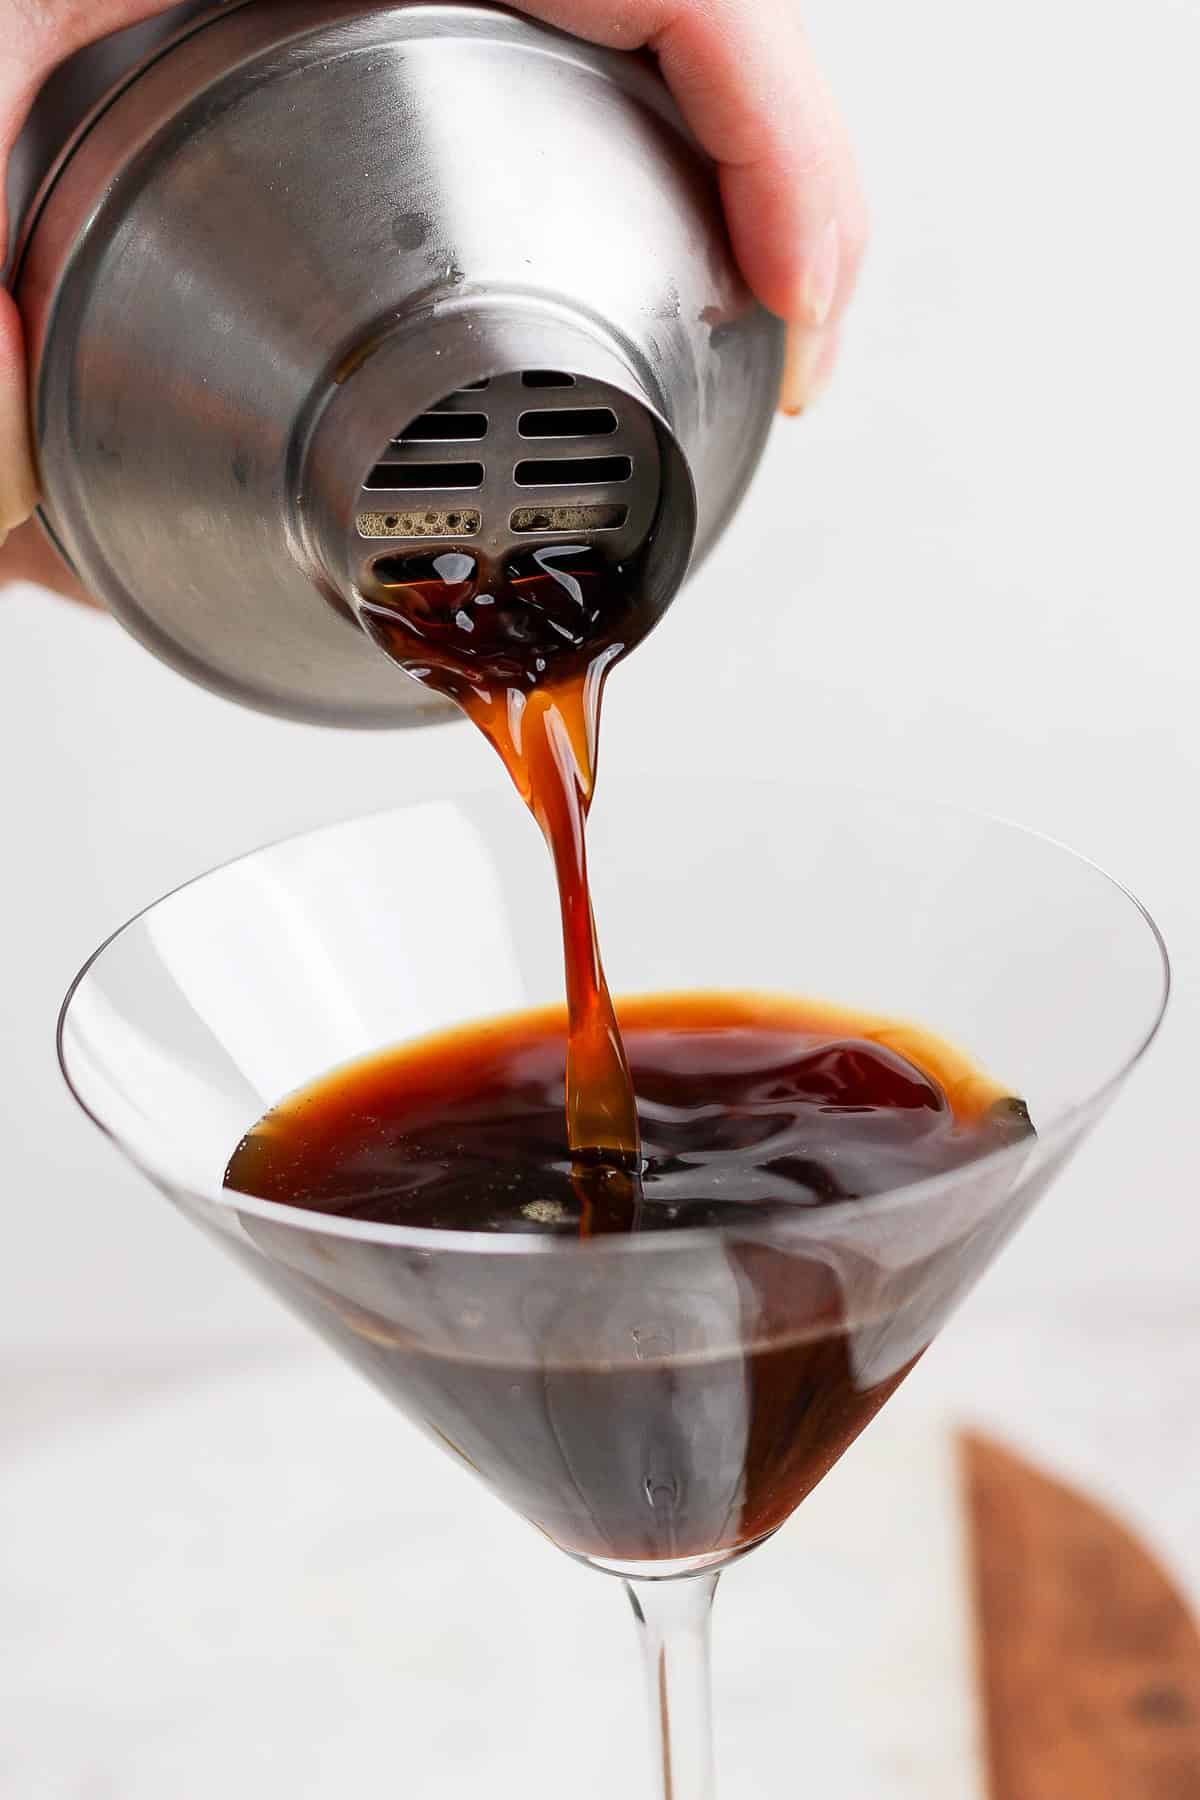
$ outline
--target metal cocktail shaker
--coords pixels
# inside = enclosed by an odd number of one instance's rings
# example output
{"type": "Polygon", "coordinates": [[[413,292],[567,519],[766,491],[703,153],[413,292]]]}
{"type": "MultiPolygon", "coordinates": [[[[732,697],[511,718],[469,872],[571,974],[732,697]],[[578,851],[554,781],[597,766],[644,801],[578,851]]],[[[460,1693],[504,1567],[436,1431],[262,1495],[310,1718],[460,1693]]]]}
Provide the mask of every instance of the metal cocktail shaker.
{"type": "Polygon", "coordinates": [[[728,246],[713,174],[648,60],[597,50],[495,6],[366,0],[209,0],[108,39],[65,64],[41,95],[13,164],[10,278],[28,329],[44,525],[90,589],[158,656],[223,694],[288,717],[343,725],[392,726],[438,716],[442,704],[398,675],[365,638],[354,614],[377,561],[402,551],[458,547],[496,557],[557,542],[591,542],[621,558],[647,544],[647,628],[725,527],[758,463],[779,390],[783,330],[745,292],[728,246]]]}

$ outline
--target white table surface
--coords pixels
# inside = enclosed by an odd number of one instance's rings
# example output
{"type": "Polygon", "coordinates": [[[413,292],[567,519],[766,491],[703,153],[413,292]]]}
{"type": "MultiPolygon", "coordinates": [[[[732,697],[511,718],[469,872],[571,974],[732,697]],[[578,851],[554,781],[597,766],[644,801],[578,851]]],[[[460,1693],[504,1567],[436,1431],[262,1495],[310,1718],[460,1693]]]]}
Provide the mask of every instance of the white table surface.
{"type": "MultiPolygon", "coordinates": [[[[206,1800],[214,1791],[329,1799],[349,1792],[555,1794],[567,1767],[578,1800],[649,1791],[642,1700],[631,1625],[617,1586],[560,1558],[329,1356],[298,1339],[286,1354],[182,1360],[156,1369],[26,1370],[7,1394],[0,1428],[7,1472],[0,1498],[0,1692],[0,1792],[33,1800],[206,1800]]],[[[1090,1318],[1007,1317],[984,1304],[962,1320],[781,1536],[727,1577],[717,1613],[716,1677],[723,1800],[789,1792],[799,1764],[824,1800],[983,1800],[965,1549],[951,1427],[962,1420],[985,1426],[1113,1505],[1157,1547],[1187,1592],[1200,1596],[1200,1492],[1180,1475],[1200,1447],[1200,1375],[1177,1364],[1183,1337],[1159,1316],[1099,1332],[1090,1318]]]]}
{"type": "MultiPolygon", "coordinates": [[[[9,1703],[0,1722],[2,1791],[34,1799],[207,1800],[214,1791],[328,1800],[348,1793],[574,1795],[586,1800],[650,1791],[644,1702],[632,1623],[618,1583],[576,1567],[518,1521],[330,1358],[319,1355],[165,1384],[147,1405],[132,1388],[52,1440],[28,1441],[0,1496],[0,1687],[9,1703]]],[[[737,1570],[720,1599],[716,1658],[720,1744],[726,1800],[787,1791],[786,1770],[799,1757],[829,1800],[982,1800],[952,1453],[944,1431],[911,1418],[876,1431],[793,1527],[737,1570]]]]}

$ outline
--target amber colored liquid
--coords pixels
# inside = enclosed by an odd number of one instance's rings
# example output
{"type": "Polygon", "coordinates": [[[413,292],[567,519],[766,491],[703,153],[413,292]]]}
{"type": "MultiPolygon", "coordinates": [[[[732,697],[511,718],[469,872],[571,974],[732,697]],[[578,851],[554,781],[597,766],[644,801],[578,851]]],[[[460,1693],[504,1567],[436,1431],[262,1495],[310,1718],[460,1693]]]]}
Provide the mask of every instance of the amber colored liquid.
{"type": "Polygon", "coordinates": [[[367,628],[400,666],[459,704],[498,751],[552,851],[562,909],[567,1007],[495,1022],[391,1051],[326,1078],[275,1109],[237,1148],[225,1178],[230,1189],[320,1214],[437,1232],[585,1237],[641,1231],[644,1246],[585,1245],[544,1265],[536,1257],[356,1241],[245,1214],[243,1224],[291,1298],[420,1423],[565,1549],[622,1563],[703,1557],[757,1541],[777,1527],[837,1460],[908,1372],[987,1248],[982,1229],[900,1272],[861,1243],[773,1229],[832,1203],[856,1203],[951,1169],[1030,1132],[1025,1110],[939,1042],[911,1029],[762,996],[678,995],[623,1004],[620,1030],[602,965],[588,887],[586,837],[604,681],[638,633],[639,570],[614,568],[582,548],[534,552],[497,571],[464,553],[389,559],[366,603],[367,628]],[[649,1238],[690,1227],[723,1228],[660,1258],[649,1238]]]}
{"type": "MultiPolygon", "coordinates": [[[[720,1246],[662,1274],[652,1250],[629,1262],[584,1245],[537,1278],[536,1259],[413,1251],[400,1271],[385,1248],[333,1246],[305,1264],[304,1299],[377,1383],[556,1542],[582,1554],[622,1561],[702,1556],[755,1541],[776,1528],[830,1468],[899,1384],[937,1327],[948,1287],[975,1272],[976,1236],[905,1272],[899,1285],[872,1267],[867,1232],[848,1254],[828,1253],[821,1232],[793,1244],[771,1227],[838,1202],[862,1202],[1019,1140],[1032,1130],[1023,1107],[937,1040],[915,1030],[770,996],[695,995],[622,1002],[621,1019],[639,1114],[643,1161],[640,1227],[646,1235],[720,1226],[720,1246]]],[[[564,1126],[564,1015],[552,1011],[495,1021],[386,1052],[319,1081],[271,1112],[237,1149],[226,1176],[231,1189],[327,1215],[454,1233],[578,1235],[585,1208],[564,1126]]],[[[272,1258],[296,1265],[296,1231],[247,1216],[247,1231],[272,1258]]]]}
{"type": "Polygon", "coordinates": [[[495,571],[463,552],[394,560],[365,609],[367,627],[391,657],[422,682],[456,702],[495,748],[546,839],[553,860],[561,908],[569,1027],[566,1050],[567,1136],[575,1157],[585,1233],[628,1229],[637,1223],[638,1122],[625,1054],[605,976],[588,883],[586,825],[594,791],[601,707],[606,677],[629,646],[639,588],[639,569],[611,565],[590,548],[565,546],[536,552],[495,571]]]}

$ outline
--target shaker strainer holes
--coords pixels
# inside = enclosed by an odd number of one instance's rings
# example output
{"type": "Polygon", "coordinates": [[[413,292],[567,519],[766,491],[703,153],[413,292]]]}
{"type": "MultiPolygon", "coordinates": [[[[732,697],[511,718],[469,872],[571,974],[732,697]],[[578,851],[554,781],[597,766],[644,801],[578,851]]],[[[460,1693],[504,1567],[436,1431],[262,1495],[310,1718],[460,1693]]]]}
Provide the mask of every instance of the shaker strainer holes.
{"type": "Polygon", "coordinates": [[[469,490],[482,488],[485,477],[484,463],[477,462],[434,463],[386,462],[376,466],[366,480],[367,490],[418,490],[422,491],[469,490]]]}
{"type": "Polygon", "coordinates": [[[359,536],[370,541],[385,538],[404,539],[469,538],[478,535],[482,524],[482,513],[477,509],[446,510],[415,509],[410,511],[359,513],[356,523],[359,536]]]}
{"type": "Polygon", "coordinates": [[[610,436],[618,431],[618,418],[611,409],[598,407],[573,409],[563,408],[525,412],[519,420],[519,432],[524,439],[565,439],[610,436]]]}
{"type": "Polygon", "coordinates": [[[515,478],[517,484],[524,487],[581,486],[628,482],[633,476],[633,460],[625,455],[605,458],[589,457],[522,461],[516,465],[515,478]]]}
{"type": "Polygon", "coordinates": [[[405,427],[398,438],[393,440],[394,444],[459,442],[479,442],[487,436],[489,423],[487,416],[481,413],[445,412],[434,411],[421,416],[405,427]]]}
{"type": "Polygon", "coordinates": [[[629,507],[619,504],[596,504],[592,505],[517,508],[511,515],[510,526],[513,532],[522,535],[538,535],[565,531],[576,532],[593,532],[619,530],[628,522],[629,507]]]}

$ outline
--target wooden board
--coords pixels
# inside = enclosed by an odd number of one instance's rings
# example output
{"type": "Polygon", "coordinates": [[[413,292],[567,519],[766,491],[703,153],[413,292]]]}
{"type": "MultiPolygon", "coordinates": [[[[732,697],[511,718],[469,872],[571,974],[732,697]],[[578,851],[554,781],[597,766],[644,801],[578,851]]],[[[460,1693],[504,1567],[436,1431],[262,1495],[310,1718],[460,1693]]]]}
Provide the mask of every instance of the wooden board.
{"type": "Polygon", "coordinates": [[[1200,1800],[1200,1630],[1163,1569],[1128,1530],[1100,1507],[986,1439],[969,1435],[960,1444],[970,1529],[990,1800],[1200,1800]]]}

